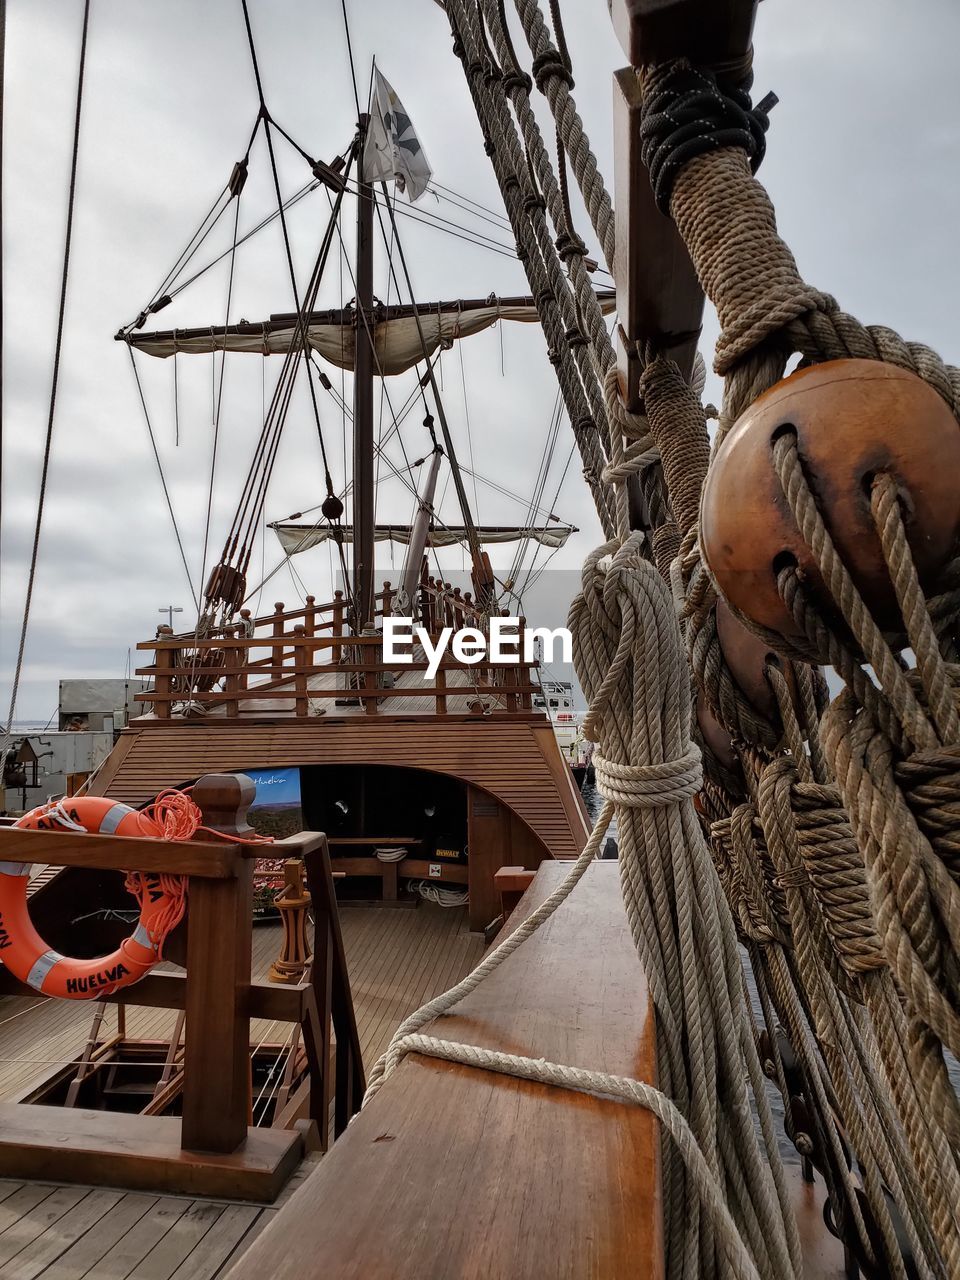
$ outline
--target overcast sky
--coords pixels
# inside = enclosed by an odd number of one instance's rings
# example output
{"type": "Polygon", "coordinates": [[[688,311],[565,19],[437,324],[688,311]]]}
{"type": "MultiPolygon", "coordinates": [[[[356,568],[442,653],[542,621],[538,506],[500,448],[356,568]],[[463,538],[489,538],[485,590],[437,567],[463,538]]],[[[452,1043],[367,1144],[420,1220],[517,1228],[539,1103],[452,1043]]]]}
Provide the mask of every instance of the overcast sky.
{"type": "MultiPolygon", "coordinates": [[[[124,346],[111,337],[148,300],[242,154],[258,107],[238,0],[93,0],[71,276],[51,472],[18,719],[45,718],[55,710],[60,676],[122,676],[129,646],[153,635],[161,605],[191,606],[190,588],[178,555],[124,346]]],[[[779,93],[762,174],[804,275],[865,321],[886,323],[956,359],[957,256],[954,238],[960,219],[960,81],[953,62],[960,43],[960,6],[953,0],[764,0],[756,36],[757,91],[779,93]]],[[[4,194],[4,479],[0,592],[0,719],[4,718],[21,614],[50,384],[82,0],[8,0],[4,194]]],[[[407,106],[439,182],[496,211],[503,209],[443,13],[432,0],[348,0],[362,94],[373,56],[407,106]]],[[[444,400],[462,460],[477,470],[525,497],[531,492],[557,391],[541,334],[533,327],[503,326],[462,344],[443,358],[444,400]]],[[[347,147],[356,121],[339,0],[250,0],[269,111],[311,153],[328,158],[347,147]]],[[[194,583],[199,578],[212,438],[211,357],[178,360],[180,445],[175,444],[173,363],[140,358],[146,393],[194,583]]],[[[419,300],[527,292],[521,264],[401,218],[405,249],[419,300]]],[[[237,498],[280,361],[240,355],[228,359],[211,542],[217,551],[237,498]]],[[[611,72],[623,62],[602,0],[563,0],[579,107],[608,184],[612,187],[611,72]]],[[[268,520],[317,504],[324,494],[316,434],[302,390],[293,405],[267,504],[268,520]]],[[[272,229],[239,253],[231,320],[262,318],[293,306],[279,235],[272,229]]],[[[223,322],[227,277],[221,268],[181,295],[156,321],[163,328],[223,322]]],[[[577,465],[572,466],[554,510],[583,530],[551,566],[574,569],[600,535],[577,465]]],[[[298,267],[305,274],[325,224],[326,197],[318,191],[290,216],[298,267]]],[[[271,207],[266,155],[258,142],[239,216],[242,231],[271,207]]],[[[477,490],[477,517],[489,523],[522,521],[524,507],[481,485],[477,490]]],[[[323,398],[323,429],[338,487],[343,484],[343,421],[333,401],[323,398]]],[[[426,195],[417,206],[510,244],[509,232],[426,195]]],[[[319,599],[330,590],[329,557],[319,549],[298,559],[299,572],[319,599]]],[[[310,177],[301,159],[280,143],[281,181],[287,195],[310,177]]],[[[285,568],[264,590],[262,604],[298,602],[300,588],[285,568]]],[[[382,515],[407,519],[410,494],[394,480],[382,484],[382,515]]],[[[353,292],[334,257],[320,303],[335,306],[353,292]]],[[[416,411],[402,429],[408,458],[421,457],[428,443],[416,411]]],[[[547,492],[553,492],[571,440],[564,421],[547,492]]],[[[269,533],[262,552],[268,571],[280,557],[269,533]]],[[[391,381],[394,404],[403,403],[410,377],[391,381]]],[[[708,362],[717,329],[710,318],[703,339],[708,362]]],[[[226,226],[209,243],[217,252],[228,245],[226,226]]],[[[458,519],[450,488],[441,516],[458,519]]],[[[582,216],[579,229],[595,253],[596,241],[582,216]]],[[[387,295],[383,256],[375,291],[387,295]]],[[[395,441],[387,451],[397,466],[404,462],[395,441]]]]}

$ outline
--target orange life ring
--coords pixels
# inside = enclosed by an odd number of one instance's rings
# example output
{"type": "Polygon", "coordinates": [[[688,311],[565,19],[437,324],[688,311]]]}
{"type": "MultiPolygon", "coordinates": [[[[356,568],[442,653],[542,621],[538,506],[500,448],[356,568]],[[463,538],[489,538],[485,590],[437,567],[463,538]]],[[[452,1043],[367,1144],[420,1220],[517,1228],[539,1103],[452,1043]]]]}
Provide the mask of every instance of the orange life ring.
{"type": "MultiPolygon", "coordinates": [[[[128,873],[126,886],[140,902],[140,920],[132,935],[108,956],[91,959],[68,958],[48,947],[32,926],[26,902],[31,869],[29,864],[0,862],[0,960],[18,979],[46,995],[74,999],[94,999],[137,982],[160,960],[164,938],[182,919],[185,909],[185,880],[165,874],[128,873]]],[[[77,797],[49,804],[28,812],[13,825],[21,828],[163,838],[163,828],[150,812],[142,812],[103,797],[77,797]]]]}

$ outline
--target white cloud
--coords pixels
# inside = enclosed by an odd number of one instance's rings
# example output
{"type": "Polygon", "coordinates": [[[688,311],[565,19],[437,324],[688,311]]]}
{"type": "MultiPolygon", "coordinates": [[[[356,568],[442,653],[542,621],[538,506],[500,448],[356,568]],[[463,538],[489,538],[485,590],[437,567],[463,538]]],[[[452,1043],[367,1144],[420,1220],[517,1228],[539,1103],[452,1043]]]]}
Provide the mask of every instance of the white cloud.
{"type": "MultiPolygon", "coordinates": [[[[159,605],[190,602],[125,353],[111,337],[147,300],[243,152],[258,107],[239,6],[234,0],[168,0],[154,5],[98,0],[92,14],[71,281],[49,493],[19,715],[41,717],[55,704],[58,675],[121,674],[128,646],[153,634],[159,605]]],[[[951,239],[960,216],[960,187],[955,179],[960,90],[951,59],[960,39],[960,8],[945,0],[928,0],[922,22],[899,0],[766,0],[757,23],[757,89],[779,92],[763,174],[777,204],[780,224],[806,275],[866,321],[887,323],[952,355],[957,267],[951,239]]],[[[53,350],[81,6],[61,0],[11,0],[8,11],[5,141],[5,457],[0,632],[0,705],[6,698],[29,551],[53,350]]],[[[428,1],[350,0],[361,95],[374,52],[408,108],[440,181],[495,209],[503,208],[442,11],[428,1]]],[[[255,0],[250,5],[270,111],[309,151],[327,159],[349,144],[355,116],[338,3],[255,0]]],[[[476,468],[523,495],[531,490],[556,392],[541,333],[516,327],[465,342],[463,356],[476,468]]],[[[139,361],[194,579],[199,575],[212,430],[211,363],[179,361],[181,446],[174,448],[172,362],[139,361]]],[[[527,291],[521,265],[400,219],[405,248],[419,299],[527,291]]],[[[600,0],[563,6],[576,72],[576,98],[602,169],[612,186],[611,72],[624,61],[600,0]]],[[[218,551],[260,427],[262,366],[255,357],[235,357],[228,373],[211,541],[218,551]]],[[[302,388],[289,421],[267,505],[268,520],[308,507],[323,498],[319,449],[302,388]]],[[[276,228],[240,252],[232,318],[257,319],[293,306],[276,228]]],[[[221,321],[227,276],[221,266],[157,317],[156,328],[221,321]]],[[[574,568],[600,534],[575,460],[556,511],[584,530],[552,564],[574,568]]],[[[299,271],[305,274],[325,223],[326,201],[319,192],[290,214],[299,271]]],[[[461,457],[470,464],[458,350],[443,359],[444,400],[461,457]]],[[[273,197],[261,142],[257,142],[240,227],[268,211],[273,197]]],[[[523,518],[523,509],[480,485],[478,516],[491,524],[523,518]]],[[[341,417],[324,397],[323,426],[338,486],[344,475],[341,417]]],[[[329,590],[329,557],[317,550],[298,566],[319,598],[329,590]]],[[[290,193],[310,175],[293,151],[277,144],[283,190],[290,193]]],[[[397,480],[381,485],[385,515],[407,519],[411,496],[397,480]]],[[[423,455],[428,442],[415,409],[402,432],[409,459],[423,455]]],[[[297,595],[286,571],[265,588],[263,603],[297,595]]],[[[321,306],[340,302],[340,273],[334,260],[321,294],[321,306]]],[[[470,225],[509,243],[510,232],[478,221],[470,225]]],[[[412,384],[404,378],[389,388],[399,404],[412,384]]],[[[443,216],[468,222],[461,210],[432,205],[443,216]]],[[[265,390],[270,393],[279,362],[267,362],[265,390]]],[[[578,204],[580,229],[593,250],[596,244],[578,204]]],[[[441,514],[457,519],[450,488],[441,514]]],[[[570,437],[565,424],[557,454],[564,458],[570,437]]],[[[717,336],[711,316],[704,342],[717,336]]]]}

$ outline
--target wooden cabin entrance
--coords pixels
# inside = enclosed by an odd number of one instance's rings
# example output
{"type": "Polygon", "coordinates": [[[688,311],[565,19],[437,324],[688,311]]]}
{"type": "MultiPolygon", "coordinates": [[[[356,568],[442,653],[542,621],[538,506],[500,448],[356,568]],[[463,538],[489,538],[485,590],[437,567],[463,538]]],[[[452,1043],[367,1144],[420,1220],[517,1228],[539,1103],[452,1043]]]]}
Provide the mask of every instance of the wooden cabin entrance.
{"type": "Polygon", "coordinates": [[[493,887],[493,873],[503,865],[537,866],[552,853],[510,808],[489,792],[448,774],[402,766],[370,764],[331,764],[300,768],[300,785],[305,827],[327,833],[334,870],[346,873],[337,885],[341,903],[379,901],[394,903],[418,893],[421,883],[469,893],[469,925],[474,932],[485,929],[499,913],[499,902],[493,887]],[[379,883],[371,893],[370,881],[379,883]]]}

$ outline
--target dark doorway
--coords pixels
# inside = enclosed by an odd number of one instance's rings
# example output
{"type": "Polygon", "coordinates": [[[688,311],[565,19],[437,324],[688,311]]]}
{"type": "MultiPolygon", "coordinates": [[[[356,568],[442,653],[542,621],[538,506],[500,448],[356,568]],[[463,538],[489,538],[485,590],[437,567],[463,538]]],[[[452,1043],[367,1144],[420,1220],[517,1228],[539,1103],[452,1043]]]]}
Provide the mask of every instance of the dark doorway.
{"type": "Polygon", "coordinates": [[[324,832],[332,837],[381,838],[403,837],[422,841],[423,856],[432,856],[438,848],[464,859],[467,837],[466,785],[455,778],[415,769],[391,766],[341,764],[301,768],[301,792],[305,828],[324,832]]]}

